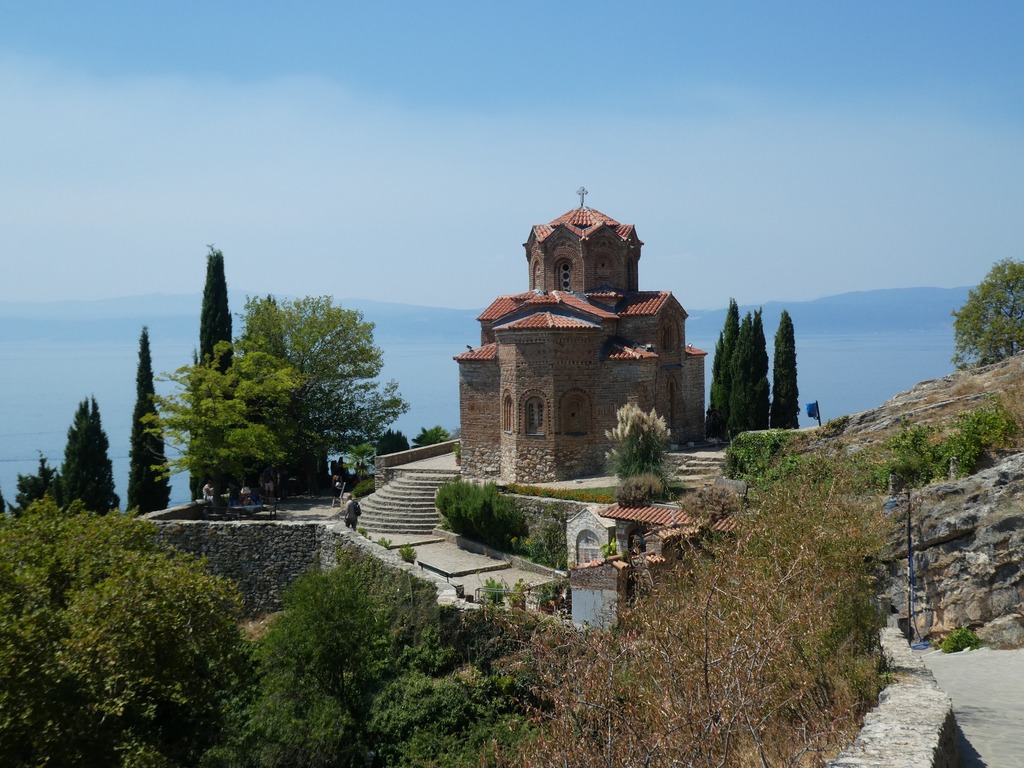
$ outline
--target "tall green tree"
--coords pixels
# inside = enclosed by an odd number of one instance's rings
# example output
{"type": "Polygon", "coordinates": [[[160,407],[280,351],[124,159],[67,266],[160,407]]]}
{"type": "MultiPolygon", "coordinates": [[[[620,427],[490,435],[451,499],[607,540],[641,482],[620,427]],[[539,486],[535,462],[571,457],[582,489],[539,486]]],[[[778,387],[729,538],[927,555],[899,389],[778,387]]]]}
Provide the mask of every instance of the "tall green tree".
{"type": "Polygon", "coordinates": [[[728,411],[728,425],[730,434],[734,436],[753,428],[755,418],[754,409],[753,383],[755,379],[754,333],[752,314],[748,311],[741,322],[733,352],[730,367],[731,384],[728,411]]]}
{"type": "Polygon", "coordinates": [[[995,264],[982,282],[969,292],[968,299],[960,309],[953,312],[955,353],[952,362],[960,368],[992,364],[1017,354],[1024,348],[1024,262],[1005,259],[995,264]]]}
{"type": "Polygon", "coordinates": [[[401,432],[388,428],[377,441],[376,446],[376,454],[383,455],[409,450],[410,446],[408,438],[401,432]]]}
{"type": "Polygon", "coordinates": [[[245,329],[237,344],[237,351],[243,357],[256,352],[267,355],[290,367],[297,377],[297,383],[290,394],[289,413],[294,428],[286,448],[289,458],[300,466],[310,486],[315,488],[319,477],[318,469],[329,454],[342,452],[350,445],[376,440],[388,425],[408,409],[394,381],[382,383],[377,380],[383,366],[383,353],[373,342],[373,323],[364,321],[361,313],[336,306],[330,297],[306,297],[291,301],[281,301],[268,297],[247,300],[244,317],[245,329]]]}
{"type": "Polygon", "coordinates": [[[198,766],[202,755],[221,733],[228,698],[243,668],[240,663],[242,640],[237,624],[240,603],[235,588],[223,579],[210,575],[200,563],[156,542],[156,527],[131,515],[88,515],[79,501],[62,510],[51,499],[31,504],[21,517],[0,519],[0,746],[3,766],[172,767],[198,766]]]}
{"type": "Polygon", "coordinates": [[[712,368],[712,380],[710,394],[710,406],[717,410],[724,422],[728,423],[732,384],[732,359],[740,328],[738,303],[731,297],[723,328],[716,344],[712,368]]]}
{"type": "Polygon", "coordinates": [[[781,313],[779,325],[774,339],[772,396],[769,427],[773,428],[786,429],[795,429],[799,427],[799,403],[797,381],[797,362],[794,327],[789,314],[784,308],[781,313]]]}
{"type": "Polygon", "coordinates": [[[46,457],[40,453],[38,470],[36,474],[24,475],[19,473],[17,477],[15,502],[12,506],[12,512],[16,515],[27,509],[33,502],[41,500],[48,495],[59,504],[62,500],[60,477],[58,470],[50,466],[46,457]]]}
{"type": "Polygon", "coordinates": [[[301,386],[301,380],[292,367],[267,354],[258,351],[234,356],[231,365],[222,370],[221,358],[230,353],[230,344],[221,341],[214,349],[213,357],[194,365],[180,368],[167,379],[178,386],[170,395],[155,397],[159,415],[143,417],[144,423],[161,428],[171,443],[183,447],[179,456],[168,461],[167,468],[171,471],[188,470],[193,478],[209,478],[214,483],[215,495],[221,493],[227,479],[243,482],[262,467],[279,465],[287,457],[286,448],[294,438],[294,426],[290,410],[292,393],[301,386]]]}
{"type": "Polygon", "coordinates": [[[762,308],[758,308],[753,317],[753,331],[752,360],[753,380],[751,384],[751,390],[753,421],[753,428],[759,430],[768,429],[770,416],[770,392],[768,376],[769,366],[762,316],[762,308]]]}
{"type": "Polygon", "coordinates": [[[64,501],[80,500],[88,510],[104,514],[119,507],[120,500],[115,491],[112,463],[109,457],[109,441],[102,427],[101,418],[96,400],[93,396],[80,403],[68,432],[68,437],[62,466],[60,483],[64,501]]]}
{"type": "Polygon", "coordinates": [[[145,513],[167,508],[170,495],[169,479],[163,470],[166,463],[165,446],[161,430],[152,427],[152,417],[147,419],[147,415],[156,413],[154,399],[155,395],[148,328],[144,327],[140,335],[136,401],[132,419],[130,443],[130,460],[127,499],[127,507],[145,513]]]}
{"type": "MultiPolygon", "coordinates": [[[[232,321],[229,307],[223,253],[212,245],[208,245],[207,268],[200,319],[200,341],[198,355],[195,355],[194,364],[202,363],[214,358],[214,352],[218,343],[226,343],[230,345],[232,341],[232,321]]],[[[190,481],[191,498],[198,498],[204,483],[203,477],[191,474],[190,481]]],[[[221,373],[225,373],[232,360],[232,351],[230,347],[217,356],[221,373]]]]}
{"type": "MultiPolygon", "coordinates": [[[[210,245],[207,260],[207,269],[200,320],[200,335],[199,356],[200,362],[213,356],[217,342],[232,342],[232,321],[228,304],[228,297],[224,266],[224,258],[221,251],[210,245]]],[[[222,373],[231,363],[231,351],[219,356],[222,373]]]]}

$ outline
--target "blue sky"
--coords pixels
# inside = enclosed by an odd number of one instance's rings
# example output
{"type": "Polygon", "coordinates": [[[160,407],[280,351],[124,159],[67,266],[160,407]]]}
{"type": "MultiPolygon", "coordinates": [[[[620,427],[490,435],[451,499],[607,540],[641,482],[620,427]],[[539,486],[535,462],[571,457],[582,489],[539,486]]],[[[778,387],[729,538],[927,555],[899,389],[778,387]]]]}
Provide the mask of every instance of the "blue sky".
{"type": "Polygon", "coordinates": [[[522,245],[531,227],[578,205],[577,186],[588,187],[587,204],[636,227],[646,245],[640,267],[641,288],[670,289],[691,308],[807,299],[846,291],[893,287],[974,285],[998,259],[1024,257],[1024,3],[758,2],[521,2],[239,3],[39,2],[0,6],[0,300],[95,299],[153,293],[194,293],[202,290],[207,243],[224,250],[230,289],[255,294],[320,294],[455,307],[483,307],[497,294],[525,290],[528,281],[522,245]]]}

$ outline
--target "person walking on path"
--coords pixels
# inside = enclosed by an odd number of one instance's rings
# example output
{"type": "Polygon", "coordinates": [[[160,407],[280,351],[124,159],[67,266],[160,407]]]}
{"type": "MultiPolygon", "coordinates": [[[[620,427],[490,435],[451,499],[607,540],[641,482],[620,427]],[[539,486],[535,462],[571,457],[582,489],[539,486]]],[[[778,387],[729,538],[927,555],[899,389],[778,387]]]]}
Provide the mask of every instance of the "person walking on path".
{"type": "Polygon", "coordinates": [[[341,508],[343,500],[342,493],[344,484],[339,474],[334,474],[331,479],[332,491],[332,498],[331,507],[333,507],[337,504],[341,508]]]}
{"type": "Polygon", "coordinates": [[[344,518],[346,526],[353,530],[357,529],[358,518],[361,514],[361,510],[359,502],[349,494],[349,499],[345,507],[345,514],[344,518]]]}

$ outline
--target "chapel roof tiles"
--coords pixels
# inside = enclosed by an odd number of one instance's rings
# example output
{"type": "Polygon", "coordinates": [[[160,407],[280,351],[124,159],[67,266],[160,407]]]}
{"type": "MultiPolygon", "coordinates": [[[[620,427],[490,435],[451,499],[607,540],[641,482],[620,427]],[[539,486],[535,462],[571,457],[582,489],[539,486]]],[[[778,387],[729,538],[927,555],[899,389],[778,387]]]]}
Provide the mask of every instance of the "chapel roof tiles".
{"type": "MultiPolygon", "coordinates": [[[[680,528],[685,535],[689,528],[695,533],[705,525],[701,520],[672,505],[649,504],[634,506],[624,506],[616,503],[598,511],[601,516],[617,520],[645,523],[660,526],[680,528]]],[[[707,527],[714,531],[725,532],[734,530],[736,526],[735,519],[730,516],[715,518],[707,527]]]]}
{"type": "Polygon", "coordinates": [[[621,316],[647,316],[656,314],[673,295],[667,291],[639,291],[634,293],[626,294],[616,306],[616,312],[621,316]]]}
{"type": "Polygon", "coordinates": [[[606,342],[604,349],[603,358],[609,360],[636,360],[657,358],[658,354],[650,350],[643,346],[638,346],[620,337],[613,337],[606,342]]]}
{"type": "Polygon", "coordinates": [[[562,227],[581,239],[586,239],[590,234],[602,225],[609,227],[621,238],[625,240],[635,235],[635,227],[631,224],[622,224],[609,216],[589,207],[578,207],[569,211],[546,224],[534,225],[533,230],[534,234],[538,241],[542,242],[550,236],[558,227],[562,227]]]}
{"type": "Polygon", "coordinates": [[[599,324],[574,317],[554,313],[549,311],[533,313],[521,318],[495,326],[496,330],[507,330],[511,329],[518,330],[543,328],[548,329],[562,328],[563,329],[571,329],[600,328],[599,324]]]}
{"type": "Polygon", "coordinates": [[[521,310],[526,311],[537,309],[547,311],[561,305],[601,319],[613,319],[617,316],[613,311],[591,302],[584,296],[562,291],[553,291],[549,293],[542,293],[528,291],[517,294],[500,296],[491,303],[477,319],[481,321],[497,321],[521,310]]]}
{"type": "Polygon", "coordinates": [[[497,343],[488,343],[476,348],[469,350],[453,357],[455,361],[484,361],[497,359],[497,343]]]}

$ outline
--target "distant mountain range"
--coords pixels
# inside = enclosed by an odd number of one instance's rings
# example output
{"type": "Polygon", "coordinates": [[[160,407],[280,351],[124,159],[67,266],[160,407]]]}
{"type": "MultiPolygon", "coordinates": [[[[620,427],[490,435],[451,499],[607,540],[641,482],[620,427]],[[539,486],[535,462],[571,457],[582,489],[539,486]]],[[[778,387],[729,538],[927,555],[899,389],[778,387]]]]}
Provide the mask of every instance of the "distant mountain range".
{"type": "MultiPolygon", "coordinates": [[[[197,338],[201,295],[150,295],[93,301],[25,302],[0,302],[0,320],[5,341],[44,339],[70,341],[137,337],[143,324],[150,327],[151,340],[188,341],[197,338]]],[[[928,288],[924,287],[851,292],[808,301],[766,303],[762,306],[766,337],[772,338],[782,309],[788,310],[798,336],[902,334],[951,330],[952,312],[964,303],[970,288],[928,288]]],[[[454,309],[389,303],[358,299],[341,299],[340,305],[361,311],[365,319],[375,323],[377,343],[402,342],[451,342],[459,349],[478,342],[479,327],[475,319],[483,309],[454,309]]],[[[696,346],[713,346],[724,323],[726,308],[703,310],[688,307],[687,338],[696,346]]],[[[244,295],[231,295],[229,304],[236,313],[244,307],[244,295]]],[[[741,315],[758,307],[740,306],[741,315]]]]}

